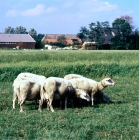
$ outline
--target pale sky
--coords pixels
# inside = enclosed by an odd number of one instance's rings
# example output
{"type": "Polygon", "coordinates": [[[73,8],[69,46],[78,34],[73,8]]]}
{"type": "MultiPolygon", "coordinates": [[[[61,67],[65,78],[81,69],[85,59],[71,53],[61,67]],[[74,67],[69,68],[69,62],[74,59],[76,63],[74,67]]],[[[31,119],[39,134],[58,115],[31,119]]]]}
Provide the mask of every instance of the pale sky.
{"type": "Polygon", "coordinates": [[[0,2],[0,32],[4,32],[4,29],[9,26],[15,28],[18,26],[22,26],[26,28],[28,32],[30,28],[34,28],[37,32],[39,35],[39,33],[44,34],[77,34],[82,26],[88,28],[90,27],[88,25],[92,22],[96,23],[98,21],[100,22],[109,21],[110,26],[112,26],[112,22],[117,18],[127,15],[132,17],[135,28],[139,28],[139,0],[6,0],[2,1],[2,0],[0,2]]]}

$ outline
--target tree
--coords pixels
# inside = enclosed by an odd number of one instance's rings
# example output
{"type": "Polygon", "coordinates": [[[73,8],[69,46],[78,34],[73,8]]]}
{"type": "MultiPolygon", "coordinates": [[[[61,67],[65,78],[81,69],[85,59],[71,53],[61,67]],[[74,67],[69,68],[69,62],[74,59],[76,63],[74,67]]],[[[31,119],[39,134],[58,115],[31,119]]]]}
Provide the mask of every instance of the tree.
{"type": "Polygon", "coordinates": [[[128,35],[127,42],[129,44],[130,44],[128,49],[135,50],[139,50],[139,30],[137,29],[134,31],[133,32],[129,37],[128,35]]]}
{"type": "Polygon", "coordinates": [[[9,34],[14,34],[15,32],[14,28],[10,26],[9,26],[6,28],[5,29],[4,33],[9,34]]]}
{"type": "Polygon", "coordinates": [[[120,33],[124,36],[126,36],[130,34],[131,32],[131,27],[129,23],[125,20],[120,18],[117,18],[117,20],[116,18],[112,24],[113,28],[117,28],[120,33]]]}
{"type": "Polygon", "coordinates": [[[15,29],[15,33],[18,34],[27,34],[26,28],[21,26],[17,26],[15,29]]]}
{"type": "Polygon", "coordinates": [[[38,34],[36,40],[35,48],[38,49],[40,49],[44,47],[43,45],[44,45],[42,41],[42,40],[44,36],[44,34],[38,34]]]}
{"type": "Polygon", "coordinates": [[[117,30],[117,32],[115,36],[112,41],[113,42],[113,46],[117,47],[117,49],[128,49],[129,45],[128,43],[127,45],[127,37],[130,36],[132,29],[131,31],[131,27],[129,23],[124,19],[120,18],[116,18],[112,24],[113,28],[116,28],[117,30]]]}
{"type": "Polygon", "coordinates": [[[61,35],[57,37],[57,41],[64,45],[68,44],[67,43],[65,35],[61,35]]]}
{"type": "Polygon", "coordinates": [[[88,38],[88,34],[89,30],[85,27],[81,27],[80,31],[76,36],[82,40],[82,42],[86,41],[88,38]]]}
{"type": "Polygon", "coordinates": [[[28,31],[28,35],[29,33],[31,37],[35,40],[37,39],[37,31],[33,28],[32,28],[28,31]]]}
{"type": "Polygon", "coordinates": [[[125,20],[125,21],[129,23],[132,30],[135,28],[133,24],[133,18],[127,15],[123,16],[120,17],[120,18],[125,20]]]}
{"type": "Polygon", "coordinates": [[[90,30],[89,31],[89,35],[88,36],[90,41],[93,42],[97,42],[98,46],[98,49],[103,49],[103,45],[105,40],[104,38],[104,34],[109,34],[111,30],[111,28],[109,26],[109,22],[108,21],[102,22],[97,21],[97,23],[90,23],[89,26],[90,30]]]}
{"type": "Polygon", "coordinates": [[[79,37],[82,41],[83,42],[87,41],[92,42],[97,42],[98,46],[98,49],[103,49],[103,44],[105,40],[104,38],[104,34],[111,34],[111,29],[109,25],[109,22],[108,21],[102,22],[97,21],[97,23],[93,23],[93,22],[89,24],[89,30],[85,27],[81,27],[80,31],[77,35],[77,37],[79,37]]]}

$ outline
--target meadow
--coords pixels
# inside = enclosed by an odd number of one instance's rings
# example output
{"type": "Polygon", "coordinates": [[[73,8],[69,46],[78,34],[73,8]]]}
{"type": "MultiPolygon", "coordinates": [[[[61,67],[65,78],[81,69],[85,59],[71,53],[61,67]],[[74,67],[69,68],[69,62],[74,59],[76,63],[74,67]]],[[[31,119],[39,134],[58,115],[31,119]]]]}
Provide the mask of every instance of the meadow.
{"type": "Polygon", "coordinates": [[[32,50],[28,51],[18,50],[0,50],[0,140],[18,140],[22,139],[29,140],[70,140],[133,140],[137,140],[139,133],[139,124],[138,126],[139,118],[139,51],[132,50],[122,51],[110,50],[104,51],[94,50],[70,50],[50,51],[32,50]],[[99,81],[106,77],[111,77],[117,84],[113,87],[109,87],[104,90],[109,96],[113,102],[112,104],[100,104],[94,107],[90,106],[81,108],[77,107],[73,109],[69,108],[66,110],[61,110],[57,107],[55,108],[55,113],[50,112],[44,107],[42,112],[40,112],[34,108],[34,101],[27,101],[24,105],[24,113],[20,113],[18,105],[16,101],[16,109],[12,110],[12,103],[13,93],[12,84],[17,75],[22,72],[29,72],[43,75],[47,77],[51,76],[64,77],[66,74],[73,73],[79,74],[95,80],[99,81]]]}

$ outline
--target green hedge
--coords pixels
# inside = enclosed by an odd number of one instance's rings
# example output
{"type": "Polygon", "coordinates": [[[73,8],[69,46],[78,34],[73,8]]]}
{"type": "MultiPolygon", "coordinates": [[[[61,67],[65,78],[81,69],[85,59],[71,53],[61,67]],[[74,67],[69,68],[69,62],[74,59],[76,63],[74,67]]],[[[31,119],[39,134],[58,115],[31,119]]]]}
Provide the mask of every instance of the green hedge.
{"type": "Polygon", "coordinates": [[[13,81],[19,73],[24,72],[31,72],[31,73],[43,75],[47,77],[54,76],[59,77],[63,77],[67,74],[73,73],[82,75],[87,77],[94,78],[103,77],[123,76],[127,76],[127,75],[131,77],[138,76],[139,72],[139,65],[134,66],[130,65],[126,66],[121,66],[117,64],[102,65],[98,64],[84,64],[74,65],[70,65],[66,64],[68,65],[50,65],[46,67],[35,66],[35,67],[26,66],[16,67],[8,67],[0,68],[0,79],[1,83],[3,81],[7,82],[9,81],[13,81]]]}

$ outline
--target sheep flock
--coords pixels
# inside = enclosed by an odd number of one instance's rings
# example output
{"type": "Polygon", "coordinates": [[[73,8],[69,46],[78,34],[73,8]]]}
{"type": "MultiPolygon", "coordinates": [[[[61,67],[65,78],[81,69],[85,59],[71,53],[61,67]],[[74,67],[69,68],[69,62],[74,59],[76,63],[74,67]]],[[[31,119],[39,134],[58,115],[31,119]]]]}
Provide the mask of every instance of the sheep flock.
{"type": "Polygon", "coordinates": [[[50,109],[53,113],[54,111],[53,104],[57,102],[59,103],[61,110],[62,108],[62,104],[66,110],[70,104],[73,109],[76,103],[78,103],[81,107],[83,105],[82,104],[95,106],[94,105],[94,104],[101,103],[111,103],[111,101],[108,95],[108,94],[103,92],[103,89],[109,86],[114,86],[115,84],[114,80],[110,78],[105,78],[98,82],[78,74],[69,74],[62,78],[60,77],[46,77],[42,75],[39,75],[27,72],[23,72],[18,75],[14,81],[12,87],[13,85],[13,109],[15,109],[15,103],[17,98],[18,102],[18,103],[20,107],[20,112],[23,112],[23,104],[27,101],[35,101],[35,109],[37,104],[39,104],[38,111],[42,111],[43,106],[44,102],[46,103],[47,107],[47,109],[50,109]]]}

